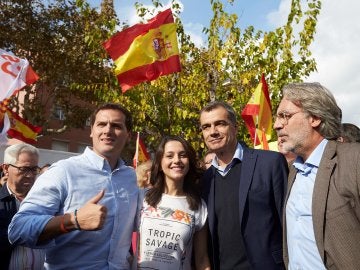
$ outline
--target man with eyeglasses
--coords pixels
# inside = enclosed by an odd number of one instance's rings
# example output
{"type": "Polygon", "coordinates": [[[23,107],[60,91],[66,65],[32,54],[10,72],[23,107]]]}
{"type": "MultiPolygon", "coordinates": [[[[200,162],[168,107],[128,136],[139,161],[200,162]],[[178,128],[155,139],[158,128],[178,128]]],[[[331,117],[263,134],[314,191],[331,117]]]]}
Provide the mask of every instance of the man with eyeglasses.
{"type": "Polygon", "coordinates": [[[341,111],[330,91],[318,83],[293,83],[285,86],[282,91],[283,97],[278,107],[274,127],[285,151],[291,151],[297,155],[289,174],[289,183],[284,212],[284,260],[287,267],[292,270],[299,269],[339,269],[356,270],[360,269],[360,193],[360,143],[343,143],[337,142],[341,129],[341,111]]]}
{"type": "Polygon", "coordinates": [[[286,189],[288,167],[284,156],[277,152],[252,149],[247,147],[243,142],[238,142],[237,137],[238,126],[234,109],[225,102],[217,101],[210,103],[200,111],[200,127],[207,148],[215,154],[210,167],[205,173],[203,180],[203,196],[208,208],[208,220],[210,236],[209,243],[209,256],[213,270],[274,270],[285,269],[282,257],[282,229],[281,224],[283,203],[286,189]]]}
{"type": "Polygon", "coordinates": [[[2,259],[0,261],[0,269],[43,269],[45,253],[41,250],[32,249],[21,246],[14,246],[9,243],[8,236],[8,227],[12,218],[19,209],[20,204],[27,195],[29,191],[32,187],[40,170],[38,166],[39,157],[39,153],[38,149],[31,145],[23,143],[8,146],[4,153],[4,163],[2,166],[4,174],[8,179],[0,191],[0,254],[2,259]]]}

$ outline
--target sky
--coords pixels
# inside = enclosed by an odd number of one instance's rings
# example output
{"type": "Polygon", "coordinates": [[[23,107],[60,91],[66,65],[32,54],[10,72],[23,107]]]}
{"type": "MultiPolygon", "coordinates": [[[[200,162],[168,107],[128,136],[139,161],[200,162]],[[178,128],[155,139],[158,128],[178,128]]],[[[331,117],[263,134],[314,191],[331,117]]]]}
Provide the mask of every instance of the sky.
{"type": "MultiPolygon", "coordinates": [[[[311,50],[317,63],[317,71],[304,80],[308,82],[319,82],[333,93],[343,113],[343,122],[352,123],[360,127],[360,75],[356,72],[360,71],[360,39],[360,25],[359,20],[360,0],[348,0],[336,1],[324,0],[322,4],[322,8],[318,18],[317,31],[311,50]]],[[[260,30],[270,31],[285,23],[290,9],[290,0],[235,0],[235,7],[227,4],[226,10],[237,13],[239,20],[239,24],[241,28],[251,25],[260,30]]],[[[179,0],[182,6],[182,11],[180,16],[187,32],[198,46],[206,43],[202,34],[202,28],[208,26],[212,14],[209,0],[179,0]]],[[[128,0],[114,0],[116,12],[121,21],[127,21],[130,26],[138,22],[134,5],[136,1],[128,0]]],[[[100,0],[90,0],[92,6],[99,6],[100,0]]],[[[147,6],[152,1],[136,0],[147,6]]],[[[169,1],[162,1],[165,7],[169,1]]]]}

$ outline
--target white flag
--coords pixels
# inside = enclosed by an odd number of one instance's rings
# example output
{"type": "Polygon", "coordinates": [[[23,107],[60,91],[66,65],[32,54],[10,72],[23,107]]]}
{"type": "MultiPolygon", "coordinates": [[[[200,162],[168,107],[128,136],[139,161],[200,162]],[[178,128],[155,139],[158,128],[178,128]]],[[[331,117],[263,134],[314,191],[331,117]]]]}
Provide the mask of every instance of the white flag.
{"type": "Polygon", "coordinates": [[[0,101],[8,98],[20,90],[25,86],[33,83],[38,80],[38,76],[33,70],[29,64],[28,60],[19,58],[12,53],[4,50],[0,48],[0,101]]]}

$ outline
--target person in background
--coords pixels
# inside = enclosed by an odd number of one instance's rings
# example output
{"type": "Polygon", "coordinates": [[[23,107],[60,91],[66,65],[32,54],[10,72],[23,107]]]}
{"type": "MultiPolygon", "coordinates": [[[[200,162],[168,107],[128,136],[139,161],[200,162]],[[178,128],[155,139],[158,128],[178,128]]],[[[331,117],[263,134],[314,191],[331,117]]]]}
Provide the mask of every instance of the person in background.
{"type": "Polygon", "coordinates": [[[282,254],[282,213],[287,181],[288,167],[284,156],[277,152],[251,149],[236,139],[238,128],[235,111],[229,104],[221,101],[214,101],[205,106],[200,113],[200,126],[205,143],[208,149],[217,155],[212,161],[211,168],[206,171],[203,178],[203,197],[207,203],[210,237],[209,244],[209,252],[212,269],[229,270],[251,269],[260,270],[272,270],[284,269],[282,254]]]}
{"type": "Polygon", "coordinates": [[[52,164],[47,163],[46,164],[42,166],[40,170],[40,174],[44,173],[47,169],[48,170],[51,165],[52,164]]]}
{"type": "Polygon", "coordinates": [[[10,244],[8,237],[8,227],[12,218],[18,210],[20,204],[24,199],[33,185],[40,170],[38,166],[39,157],[39,153],[38,149],[31,145],[22,143],[9,146],[5,149],[4,156],[4,162],[2,166],[4,177],[8,178],[0,190],[0,253],[1,257],[0,264],[0,270],[9,269],[23,270],[28,269],[43,269],[45,254],[43,250],[32,249],[17,245],[10,244]]]}
{"type": "Polygon", "coordinates": [[[343,142],[360,142],[360,128],[353,124],[349,123],[343,123],[341,126],[341,133],[339,139],[338,137],[338,141],[343,142]]]}
{"type": "Polygon", "coordinates": [[[1,172],[0,175],[0,187],[2,187],[6,182],[8,177],[5,175],[4,176],[3,168],[2,170],[3,165],[0,165],[1,172]]]}
{"type": "Polygon", "coordinates": [[[203,166],[205,170],[211,167],[212,161],[216,155],[215,153],[211,151],[207,151],[205,154],[204,159],[203,157],[203,162],[204,166],[203,166]]]}
{"type": "Polygon", "coordinates": [[[167,136],[162,139],[156,152],[151,175],[151,183],[153,187],[146,192],[141,212],[139,232],[140,238],[138,249],[137,269],[155,269],[164,270],[191,269],[191,258],[193,246],[194,246],[195,261],[196,269],[203,270],[210,270],[210,266],[207,254],[207,227],[206,223],[207,215],[206,205],[200,198],[196,184],[199,177],[199,169],[197,168],[196,153],[189,143],[181,137],[177,136],[167,136]]]}
{"type": "Polygon", "coordinates": [[[151,187],[150,180],[151,170],[152,162],[151,160],[147,160],[147,161],[141,163],[135,168],[137,179],[137,184],[139,188],[144,188],[151,187]]]}
{"type": "Polygon", "coordinates": [[[278,138],[277,141],[278,147],[278,151],[284,155],[287,161],[287,162],[289,165],[290,166],[296,158],[296,154],[292,153],[294,152],[288,151],[284,148],[284,147],[282,142],[280,138],[278,138]]]}
{"type": "Polygon", "coordinates": [[[132,232],[135,228],[135,219],[137,214],[138,196],[139,189],[136,184],[136,175],[134,169],[126,165],[120,157],[125,146],[129,140],[132,127],[132,116],[121,104],[107,103],[98,107],[91,116],[91,129],[92,147],[87,147],[83,154],[59,161],[53,164],[45,173],[41,174],[9,226],[9,239],[12,244],[46,248],[46,256],[45,265],[46,269],[97,269],[101,270],[114,269],[128,270],[130,266],[130,248],[132,232]]]}
{"type": "Polygon", "coordinates": [[[360,201],[359,197],[360,183],[360,144],[341,143],[336,140],[340,136],[341,118],[341,111],[330,91],[318,83],[293,83],[285,86],[282,91],[283,97],[278,107],[274,127],[286,151],[291,151],[297,155],[289,174],[289,183],[284,212],[284,260],[288,269],[340,269],[355,270],[360,269],[360,201]]]}

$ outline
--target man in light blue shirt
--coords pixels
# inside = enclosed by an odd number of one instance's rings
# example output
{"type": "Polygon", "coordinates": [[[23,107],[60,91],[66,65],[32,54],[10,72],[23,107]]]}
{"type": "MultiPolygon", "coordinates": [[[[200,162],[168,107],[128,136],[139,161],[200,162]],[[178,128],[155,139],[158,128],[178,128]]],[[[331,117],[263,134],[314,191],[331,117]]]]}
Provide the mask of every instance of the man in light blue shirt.
{"type": "Polygon", "coordinates": [[[337,141],[341,128],[341,109],[337,106],[336,101],[331,92],[318,83],[291,83],[283,87],[283,97],[278,107],[274,127],[284,150],[293,152],[298,156],[290,169],[284,215],[284,260],[288,269],[295,270],[343,269],[356,270],[360,269],[360,193],[360,143],[341,143],[337,141]]]}
{"type": "Polygon", "coordinates": [[[13,243],[33,247],[46,248],[46,256],[45,269],[129,269],[131,235],[135,225],[135,219],[137,211],[138,191],[135,172],[120,159],[121,152],[129,139],[132,126],[131,114],[124,108],[117,104],[108,103],[101,106],[93,113],[91,120],[91,136],[93,144],[93,148],[86,148],[83,154],[55,163],[44,173],[39,177],[31,191],[23,202],[18,213],[14,217],[9,227],[9,240],[13,243]]]}

